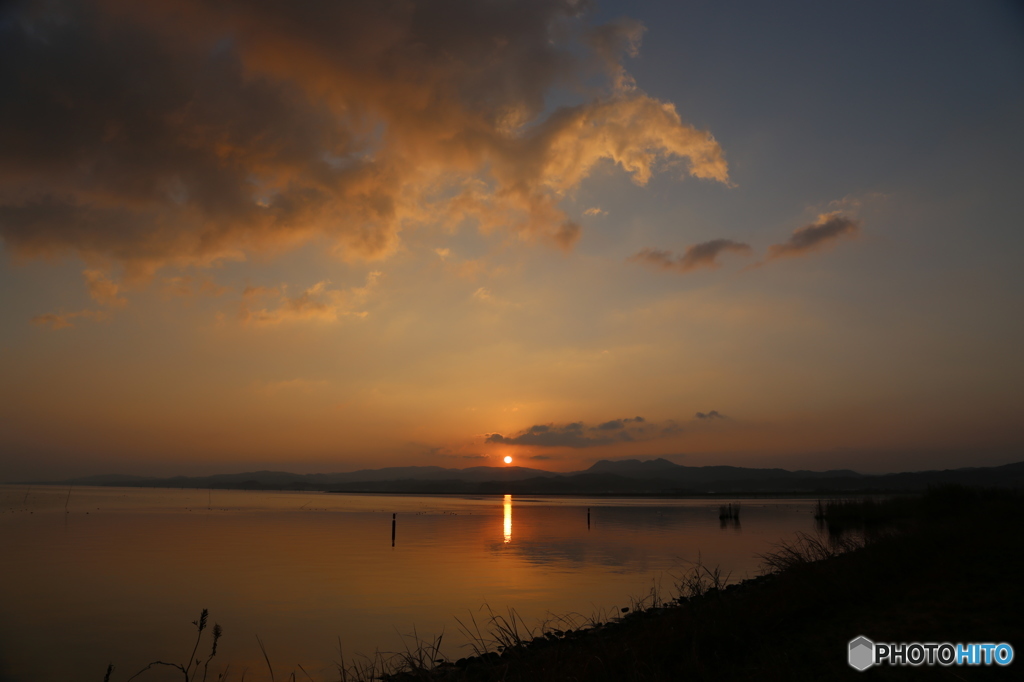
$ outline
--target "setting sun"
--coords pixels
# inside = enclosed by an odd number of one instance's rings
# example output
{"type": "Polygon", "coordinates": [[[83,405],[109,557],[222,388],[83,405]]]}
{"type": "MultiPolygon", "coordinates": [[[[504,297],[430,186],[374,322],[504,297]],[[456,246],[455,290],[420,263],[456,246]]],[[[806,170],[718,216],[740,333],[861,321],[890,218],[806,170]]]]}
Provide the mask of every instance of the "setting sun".
{"type": "Polygon", "coordinates": [[[513,460],[514,459],[510,456],[504,456],[503,461],[507,464],[511,464],[513,460]]]}

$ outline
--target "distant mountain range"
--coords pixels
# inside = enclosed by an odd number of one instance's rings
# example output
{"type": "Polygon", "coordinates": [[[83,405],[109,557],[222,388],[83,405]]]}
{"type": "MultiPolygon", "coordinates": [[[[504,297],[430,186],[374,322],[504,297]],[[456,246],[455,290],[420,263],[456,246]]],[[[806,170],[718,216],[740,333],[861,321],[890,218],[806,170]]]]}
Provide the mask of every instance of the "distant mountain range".
{"type": "Polygon", "coordinates": [[[715,466],[690,467],[659,458],[651,460],[602,460],[583,471],[560,473],[516,466],[455,469],[432,466],[393,467],[332,474],[297,474],[286,472],[262,471],[194,477],[153,478],[114,474],[83,477],[60,482],[66,484],[107,486],[285,490],[317,490],[341,492],[491,494],[569,494],[690,495],[721,494],[888,492],[922,490],[931,485],[954,483],[983,486],[1024,487],[1024,462],[997,466],[873,475],[867,475],[848,470],[813,471],[715,466]]]}

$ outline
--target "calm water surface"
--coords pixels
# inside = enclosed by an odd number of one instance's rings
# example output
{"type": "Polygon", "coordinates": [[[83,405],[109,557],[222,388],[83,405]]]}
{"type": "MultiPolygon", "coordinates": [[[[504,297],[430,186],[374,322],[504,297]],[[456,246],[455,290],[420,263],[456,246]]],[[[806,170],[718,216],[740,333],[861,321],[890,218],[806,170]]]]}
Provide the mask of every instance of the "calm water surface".
{"type": "MultiPolygon", "coordinates": [[[[454,659],[469,654],[455,618],[465,620],[485,604],[500,612],[513,607],[531,626],[565,613],[607,617],[660,582],[664,593],[672,592],[673,578],[700,557],[706,565],[722,567],[736,581],[759,574],[758,554],[799,531],[813,531],[812,500],[742,500],[741,525],[721,525],[717,500],[596,499],[555,497],[338,495],[318,493],[99,488],[63,489],[46,486],[0,486],[0,681],[102,680],[108,661],[118,667],[111,681],[124,680],[151,660],[186,661],[194,641],[191,623],[203,607],[225,629],[216,661],[232,664],[235,679],[248,666],[247,680],[269,678],[255,637],[263,639],[279,680],[302,667],[316,679],[334,679],[339,637],[346,656],[403,648],[402,636],[417,631],[422,639],[444,632],[443,652],[454,659]],[[391,514],[397,513],[396,543],[391,547],[391,514]]],[[[179,679],[148,672],[138,680],[179,679]]]]}

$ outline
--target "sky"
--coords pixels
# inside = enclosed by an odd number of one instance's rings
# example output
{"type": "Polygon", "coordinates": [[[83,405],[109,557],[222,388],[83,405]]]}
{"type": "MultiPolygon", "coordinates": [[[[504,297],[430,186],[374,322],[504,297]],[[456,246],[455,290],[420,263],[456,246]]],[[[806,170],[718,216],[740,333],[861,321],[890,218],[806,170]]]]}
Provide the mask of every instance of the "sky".
{"type": "Polygon", "coordinates": [[[589,2],[578,0],[394,0],[282,3],[265,0],[40,0],[4,3],[0,15],[0,481],[55,479],[101,473],[176,475],[271,469],[307,473],[412,465],[516,465],[570,472],[604,459],[665,457],[680,464],[893,471],[992,465],[1024,460],[1024,209],[1021,202],[1024,105],[1024,10],[1012,2],[589,2]]]}

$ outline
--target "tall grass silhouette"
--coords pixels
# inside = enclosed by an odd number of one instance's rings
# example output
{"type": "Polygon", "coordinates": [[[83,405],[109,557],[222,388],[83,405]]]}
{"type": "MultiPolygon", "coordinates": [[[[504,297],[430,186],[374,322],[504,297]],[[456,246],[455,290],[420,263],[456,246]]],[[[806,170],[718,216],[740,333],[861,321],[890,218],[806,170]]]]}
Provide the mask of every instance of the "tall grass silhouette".
{"type": "MultiPolygon", "coordinates": [[[[210,653],[205,660],[196,657],[208,620],[208,610],[203,608],[198,619],[191,622],[196,628],[196,640],[186,663],[171,663],[160,660],[152,661],[132,676],[128,678],[126,682],[131,682],[153,668],[162,666],[176,669],[181,672],[184,682],[196,682],[201,663],[203,671],[203,675],[201,679],[205,682],[208,674],[210,661],[216,656],[219,641],[223,633],[221,626],[215,623],[212,630],[212,644],[210,653]]],[[[110,676],[114,669],[113,663],[108,666],[104,682],[110,682],[110,676]]],[[[222,680],[226,674],[226,670],[217,677],[222,680]]]]}

